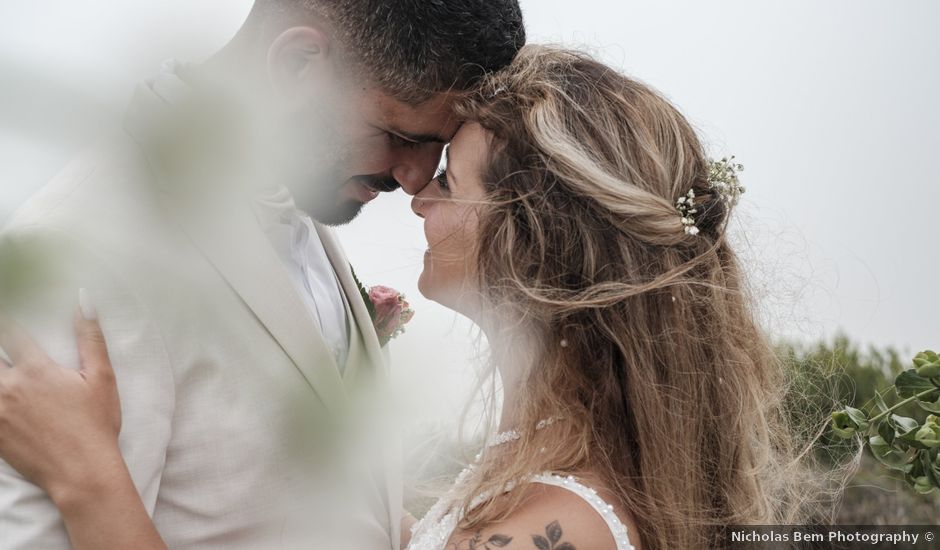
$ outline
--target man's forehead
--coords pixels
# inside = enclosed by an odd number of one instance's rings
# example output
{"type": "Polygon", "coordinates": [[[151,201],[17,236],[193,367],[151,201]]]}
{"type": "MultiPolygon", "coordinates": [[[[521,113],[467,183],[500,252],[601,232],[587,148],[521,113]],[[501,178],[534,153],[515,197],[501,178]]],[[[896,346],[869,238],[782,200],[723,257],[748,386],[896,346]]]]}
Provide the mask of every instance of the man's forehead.
{"type": "Polygon", "coordinates": [[[458,98],[456,93],[448,92],[434,95],[426,101],[418,105],[412,105],[395,99],[383,93],[377,93],[375,98],[382,121],[388,128],[408,139],[419,142],[435,142],[446,143],[450,141],[459,129],[460,122],[454,111],[454,105],[458,98]]]}

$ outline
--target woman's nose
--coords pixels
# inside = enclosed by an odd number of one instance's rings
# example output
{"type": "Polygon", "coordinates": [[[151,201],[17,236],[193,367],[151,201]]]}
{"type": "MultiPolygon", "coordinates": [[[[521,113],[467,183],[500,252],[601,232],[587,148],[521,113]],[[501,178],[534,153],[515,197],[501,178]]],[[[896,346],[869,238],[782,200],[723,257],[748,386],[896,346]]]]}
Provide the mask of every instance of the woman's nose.
{"type": "Polygon", "coordinates": [[[411,204],[412,209],[415,214],[421,218],[425,218],[427,206],[429,202],[434,200],[437,186],[433,184],[433,180],[428,184],[426,184],[422,190],[413,197],[411,204]]]}
{"type": "Polygon", "coordinates": [[[418,217],[423,218],[425,217],[423,211],[423,200],[417,195],[413,197],[411,203],[411,207],[413,211],[418,217]]]}

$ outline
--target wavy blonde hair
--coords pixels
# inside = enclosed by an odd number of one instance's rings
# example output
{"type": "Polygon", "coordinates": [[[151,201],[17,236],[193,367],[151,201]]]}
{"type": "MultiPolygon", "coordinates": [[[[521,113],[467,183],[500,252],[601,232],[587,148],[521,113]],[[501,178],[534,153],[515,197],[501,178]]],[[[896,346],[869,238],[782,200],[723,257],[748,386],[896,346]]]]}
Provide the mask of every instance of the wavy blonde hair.
{"type": "MultiPolygon", "coordinates": [[[[495,494],[537,472],[590,473],[617,496],[617,506],[633,515],[646,550],[717,547],[724,525],[800,523],[825,512],[820,485],[803,463],[803,447],[794,440],[782,405],[788,381],[753,313],[736,256],[724,235],[730,209],[709,190],[707,158],[693,128],[672,104],[648,87],[578,52],[528,45],[511,67],[493,76],[459,107],[462,115],[492,133],[491,151],[483,176],[489,199],[480,214],[478,270],[488,305],[523,328],[538,350],[522,380],[516,412],[525,437],[496,460],[484,459],[475,480],[465,488],[465,509],[475,494],[495,494]],[[699,236],[686,235],[675,204],[692,188],[700,199],[699,236]],[[540,420],[555,417],[565,418],[548,430],[535,430],[540,420]]],[[[476,529],[509,516],[521,503],[521,495],[509,495],[465,512],[462,529],[476,529]]],[[[509,357],[517,343],[508,338],[492,343],[495,361],[509,357]]]]}

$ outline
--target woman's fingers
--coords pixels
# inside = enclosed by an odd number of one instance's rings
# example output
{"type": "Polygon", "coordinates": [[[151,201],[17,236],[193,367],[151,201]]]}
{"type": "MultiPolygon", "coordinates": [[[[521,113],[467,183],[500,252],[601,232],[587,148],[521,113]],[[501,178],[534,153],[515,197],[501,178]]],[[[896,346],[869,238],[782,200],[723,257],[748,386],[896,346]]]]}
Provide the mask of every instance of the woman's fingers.
{"type": "Polygon", "coordinates": [[[81,361],[81,372],[86,376],[91,375],[103,380],[113,382],[114,376],[107,348],[106,341],[98,321],[97,310],[87,290],[83,288],[79,292],[79,306],[76,317],[76,330],[78,341],[78,348],[81,361]]]}
{"type": "Polygon", "coordinates": [[[76,315],[76,329],[78,349],[81,362],[81,371],[86,378],[94,377],[100,380],[114,380],[114,375],[108,352],[105,338],[97,319],[87,319],[84,308],[80,308],[76,315]]]}
{"type": "Polygon", "coordinates": [[[16,323],[0,314],[0,346],[14,365],[45,364],[47,357],[45,353],[26,331],[16,323]]]}
{"type": "Polygon", "coordinates": [[[87,292],[83,288],[79,295],[79,306],[75,319],[78,349],[81,361],[80,374],[87,383],[96,404],[105,415],[106,425],[110,427],[115,435],[120,433],[122,421],[120,400],[116,379],[108,353],[106,341],[98,320],[97,312],[87,292]]]}

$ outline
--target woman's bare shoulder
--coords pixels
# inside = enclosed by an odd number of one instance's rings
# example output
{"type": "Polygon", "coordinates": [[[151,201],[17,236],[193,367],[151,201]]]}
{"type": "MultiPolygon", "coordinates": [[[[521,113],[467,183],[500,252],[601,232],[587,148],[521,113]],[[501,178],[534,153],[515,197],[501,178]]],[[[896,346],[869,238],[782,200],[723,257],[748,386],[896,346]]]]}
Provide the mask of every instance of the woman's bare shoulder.
{"type": "MultiPolygon", "coordinates": [[[[556,486],[534,483],[517,489],[525,491],[523,504],[507,519],[475,531],[459,531],[454,534],[445,548],[451,550],[618,550],[617,543],[607,523],[589,503],[573,492],[556,486]]],[[[628,527],[631,542],[637,550],[642,550],[637,543],[631,516],[616,509],[618,518],[628,527]]]]}

